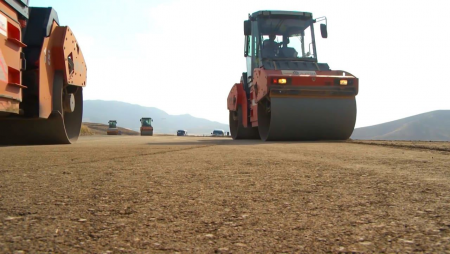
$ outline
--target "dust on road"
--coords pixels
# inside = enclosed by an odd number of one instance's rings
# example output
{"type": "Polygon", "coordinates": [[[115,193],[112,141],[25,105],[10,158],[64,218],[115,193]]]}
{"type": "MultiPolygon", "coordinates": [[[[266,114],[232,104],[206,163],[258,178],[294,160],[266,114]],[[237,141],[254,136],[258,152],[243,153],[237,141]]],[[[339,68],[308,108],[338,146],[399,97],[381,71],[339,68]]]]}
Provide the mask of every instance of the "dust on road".
{"type": "Polygon", "coordinates": [[[86,252],[93,253],[204,252],[208,253],[291,252],[313,253],[322,252],[450,252],[450,142],[431,145],[442,149],[424,149],[428,144],[399,144],[336,142],[284,142],[234,141],[227,139],[192,137],[149,137],[93,136],[82,138],[76,145],[20,147],[0,147],[0,252],[9,253],[16,251],[33,252],[86,252]]]}

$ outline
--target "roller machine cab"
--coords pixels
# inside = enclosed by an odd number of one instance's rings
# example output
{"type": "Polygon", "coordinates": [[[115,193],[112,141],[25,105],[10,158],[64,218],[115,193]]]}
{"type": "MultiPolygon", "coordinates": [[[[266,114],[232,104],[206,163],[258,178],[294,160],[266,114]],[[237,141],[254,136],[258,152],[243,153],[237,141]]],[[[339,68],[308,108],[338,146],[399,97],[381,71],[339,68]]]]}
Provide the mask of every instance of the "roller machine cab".
{"type": "Polygon", "coordinates": [[[313,19],[312,14],[307,12],[283,11],[260,11],[250,14],[248,20],[244,21],[245,48],[244,55],[247,61],[247,71],[242,74],[240,83],[235,84],[228,95],[227,102],[231,135],[233,139],[292,140],[347,140],[353,132],[356,119],[356,96],[358,92],[358,78],[345,71],[331,70],[327,64],[318,62],[315,38],[315,24],[321,22],[320,31],[323,38],[328,38],[326,18],[313,19]]]}
{"type": "Polygon", "coordinates": [[[177,132],[177,136],[187,136],[188,134],[186,130],[178,130],[177,132]]]}
{"type": "Polygon", "coordinates": [[[141,121],[141,125],[140,130],[141,136],[153,136],[153,131],[152,122],[153,122],[152,118],[141,118],[140,121],[141,121]]]}
{"type": "Polygon", "coordinates": [[[77,140],[81,130],[83,106],[83,89],[86,85],[87,67],[80,47],[71,29],[66,26],[60,26],[56,11],[52,8],[36,8],[28,6],[28,0],[0,0],[0,74],[0,145],[29,144],[69,144],[77,140]]]}
{"type": "Polygon", "coordinates": [[[117,125],[117,121],[115,120],[111,120],[107,123],[109,124],[107,131],[107,135],[121,135],[121,131],[118,129],[117,125]]]}

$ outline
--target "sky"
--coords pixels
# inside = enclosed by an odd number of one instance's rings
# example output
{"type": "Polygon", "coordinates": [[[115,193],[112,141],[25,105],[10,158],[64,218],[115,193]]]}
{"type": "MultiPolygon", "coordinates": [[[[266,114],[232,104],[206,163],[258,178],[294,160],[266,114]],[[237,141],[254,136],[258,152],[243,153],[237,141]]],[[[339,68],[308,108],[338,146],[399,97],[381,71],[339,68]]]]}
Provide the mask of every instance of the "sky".
{"type": "Polygon", "coordinates": [[[331,69],[348,71],[360,79],[359,93],[356,98],[358,109],[356,127],[369,126],[435,110],[450,109],[450,83],[445,73],[450,72],[450,36],[448,32],[450,2],[438,0],[421,1],[389,0],[332,0],[328,1],[316,0],[303,1],[299,0],[234,0],[222,1],[200,0],[81,0],[73,1],[51,0],[30,0],[30,5],[38,7],[54,7],[58,14],[60,25],[72,27],[87,63],[87,86],[84,90],[84,100],[114,100],[158,108],[174,115],[187,114],[228,124],[227,96],[234,83],[238,83],[245,69],[243,22],[249,14],[259,10],[287,10],[313,12],[313,17],[327,16],[328,25],[328,39],[316,36],[318,62],[328,63],[331,69]]]}

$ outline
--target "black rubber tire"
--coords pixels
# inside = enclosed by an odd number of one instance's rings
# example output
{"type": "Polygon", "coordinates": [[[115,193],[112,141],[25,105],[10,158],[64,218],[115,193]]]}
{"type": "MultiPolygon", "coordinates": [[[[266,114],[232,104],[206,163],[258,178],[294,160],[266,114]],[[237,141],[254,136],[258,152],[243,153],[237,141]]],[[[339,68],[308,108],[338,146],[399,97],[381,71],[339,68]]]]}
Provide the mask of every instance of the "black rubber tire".
{"type": "Polygon", "coordinates": [[[234,140],[241,139],[260,139],[259,133],[257,127],[249,127],[245,128],[242,123],[242,111],[241,106],[238,106],[238,110],[236,111],[237,117],[234,116],[235,112],[233,111],[229,111],[229,124],[231,135],[234,140]]]}

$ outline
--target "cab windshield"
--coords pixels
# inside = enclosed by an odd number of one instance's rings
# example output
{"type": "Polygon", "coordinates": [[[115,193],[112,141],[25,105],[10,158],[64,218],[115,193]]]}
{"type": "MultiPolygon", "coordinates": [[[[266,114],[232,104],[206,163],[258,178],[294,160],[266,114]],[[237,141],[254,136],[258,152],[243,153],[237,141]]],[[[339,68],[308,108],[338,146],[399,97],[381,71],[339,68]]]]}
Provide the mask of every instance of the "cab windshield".
{"type": "Polygon", "coordinates": [[[109,122],[109,128],[116,128],[117,123],[115,122],[109,122]]]}
{"type": "Polygon", "coordinates": [[[142,126],[151,126],[151,119],[142,119],[142,126]]]}
{"type": "Polygon", "coordinates": [[[312,19],[305,20],[299,19],[285,19],[269,18],[259,20],[258,25],[259,25],[261,46],[261,54],[262,58],[272,58],[270,59],[282,58],[312,60],[316,58],[315,48],[313,42],[314,35],[312,19]]]}

